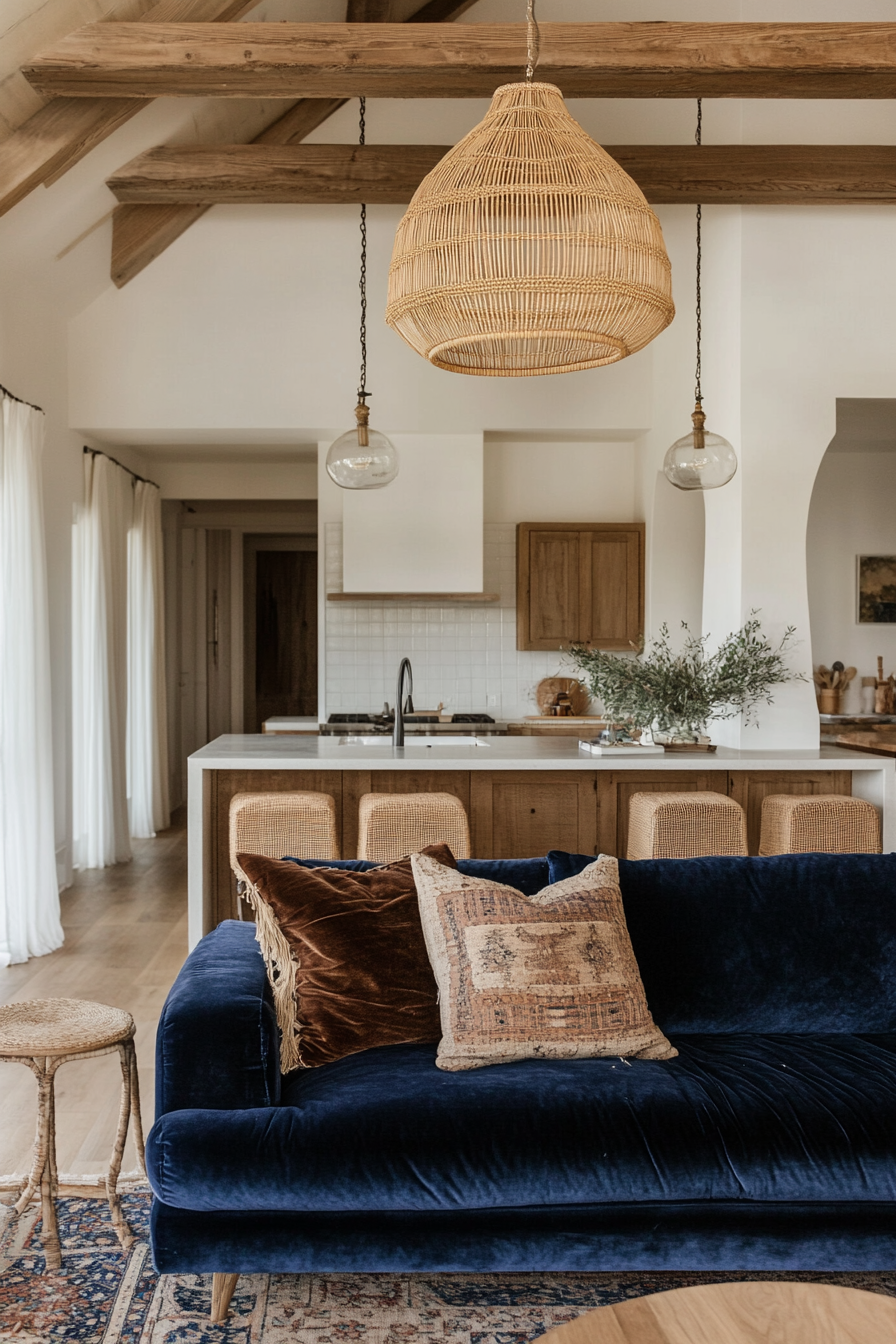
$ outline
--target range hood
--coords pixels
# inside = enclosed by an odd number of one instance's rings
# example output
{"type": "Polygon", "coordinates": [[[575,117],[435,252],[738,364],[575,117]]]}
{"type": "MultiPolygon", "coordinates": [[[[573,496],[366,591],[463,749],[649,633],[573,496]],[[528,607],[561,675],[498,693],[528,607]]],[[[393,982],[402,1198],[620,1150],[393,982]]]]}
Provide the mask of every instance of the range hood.
{"type": "Polygon", "coordinates": [[[483,592],[483,435],[420,435],[390,435],[400,455],[399,476],[382,490],[343,491],[343,593],[327,595],[334,601],[497,602],[498,595],[483,592]]]}

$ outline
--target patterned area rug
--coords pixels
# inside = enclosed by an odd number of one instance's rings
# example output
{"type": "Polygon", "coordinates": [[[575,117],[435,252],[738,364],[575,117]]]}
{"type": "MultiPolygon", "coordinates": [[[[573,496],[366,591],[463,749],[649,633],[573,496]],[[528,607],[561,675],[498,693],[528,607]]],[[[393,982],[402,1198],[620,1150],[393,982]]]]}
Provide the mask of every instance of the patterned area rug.
{"type": "Polygon", "coordinates": [[[595,1307],[673,1288],[726,1280],[783,1278],[813,1280],[896,1295],[896,1272],[859,1274],[682,1274],[677,1273],[484,1275],[254,1275],[240,1278],[226,1324],[209,1325],[211,1276],[157,1276],[152,1268],[147,1239],[149,1195],[126,1194],[122,1202],[138,1243],[128,1254],[120,1250],[104,1200],[66,1197],[58,1201],[63,1270],[46,1275],[39,1239],[39,1208],[34,1203],[20,1220],[0,1207],[0,1340],[20,1344],[247,1344],[521,1344],[595,1307]]]}

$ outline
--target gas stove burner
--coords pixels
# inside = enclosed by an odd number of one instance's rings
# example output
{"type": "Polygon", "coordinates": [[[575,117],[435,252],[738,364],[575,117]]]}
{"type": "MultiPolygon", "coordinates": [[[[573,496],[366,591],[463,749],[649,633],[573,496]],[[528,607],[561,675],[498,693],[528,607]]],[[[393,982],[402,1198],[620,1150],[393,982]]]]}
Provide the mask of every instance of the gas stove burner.
{"type": "MultiPolygon", "coordinates": [[[[393,720],[391,712],[388,721],[384,716],[370,713],[359,713],[337,712],[329,715],[327,723],[335,725],[353,725],[357,724],[382,725],[393,720]]],[[[494,718],[486,713],[469,712],[452,714],[450,722],[454,724],[486,724],[495,722],[494,718]]],[[[415,713],[404,714],[404,721],[409,724],[435,724],[439,722],[439,716],[435,714],[415,713]]]]}

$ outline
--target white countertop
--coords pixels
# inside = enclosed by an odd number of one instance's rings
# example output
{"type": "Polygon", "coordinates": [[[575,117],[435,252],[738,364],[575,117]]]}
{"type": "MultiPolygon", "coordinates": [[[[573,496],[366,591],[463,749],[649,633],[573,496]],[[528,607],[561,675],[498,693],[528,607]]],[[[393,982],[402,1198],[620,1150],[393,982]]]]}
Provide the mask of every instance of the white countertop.
{"type": "Polygon", "coordinates": [[[641,756],[635,751],[598,757],[580,751],[574,737],[490,737],[482,739],[483,744],[444,744],[436,738],[408,740],[403,748],[393,749],[389,737],[374,746],[341,745],[338,737],[305,737],[270,734],[221,736],[190,756],[192,770],[254,769],[377,770],[413,769],[448,770],[695,770],[805,770],[817,766],[849,770],[894,772],[896,763],[889,759],[827,745],[803,751],[744,751],[721,747],[714,753],[671,753],[641,756]]]}
{"type": "Polygon", "coordinates": [[[316,716],[273,716],[265,720],[263,726],[268,733],[298,731],[316,731],[319,727],[319,720],[316,716]]]}

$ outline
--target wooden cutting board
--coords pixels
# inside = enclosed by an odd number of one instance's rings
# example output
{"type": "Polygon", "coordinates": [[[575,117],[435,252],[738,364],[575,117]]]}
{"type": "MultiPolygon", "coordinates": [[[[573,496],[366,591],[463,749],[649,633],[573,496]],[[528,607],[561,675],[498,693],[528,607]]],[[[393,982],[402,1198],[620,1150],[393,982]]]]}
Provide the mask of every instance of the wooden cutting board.
{"type": "Polygon", "coordinates": [[[575,678],[563,677],[543,678],[536,686],[536,702],[541,714],[545,715],[558,694],[564,693],[569,695],[574,717],[585,715],[591,701],[591,694],[581,681],[575,678]]]}

